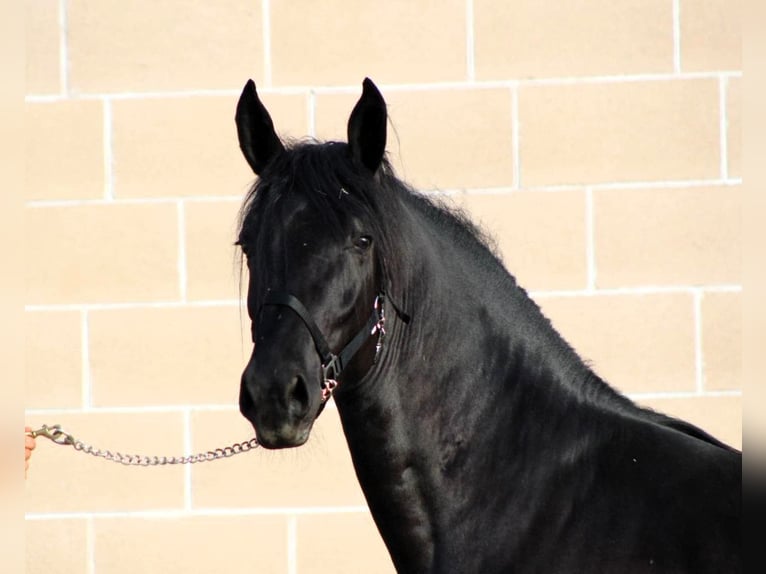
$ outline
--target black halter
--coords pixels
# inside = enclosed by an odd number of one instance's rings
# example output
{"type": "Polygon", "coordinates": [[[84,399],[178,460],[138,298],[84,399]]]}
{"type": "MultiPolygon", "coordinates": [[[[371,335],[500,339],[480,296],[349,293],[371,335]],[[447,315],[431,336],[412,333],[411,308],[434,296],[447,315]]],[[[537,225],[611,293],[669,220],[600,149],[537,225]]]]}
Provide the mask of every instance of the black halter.
{"type": "Polygon", "coordinates": [[[385,334],[385,316],[384,312],[385,294],[381,293],[376,297],[371,314],[367,322],[345,347],[337,354],[332,353],[326,340],[306,308],[299,299],[287,292],[269,292],[261,305],[276,305],[289,307],[299,316],[310,332],[321,361],[323,378],[322,387],[322,403],[326,402],[338,384],[337,379],[350,361],[369,337],[378,334],[374,363],[377,359],[385,334]]]}

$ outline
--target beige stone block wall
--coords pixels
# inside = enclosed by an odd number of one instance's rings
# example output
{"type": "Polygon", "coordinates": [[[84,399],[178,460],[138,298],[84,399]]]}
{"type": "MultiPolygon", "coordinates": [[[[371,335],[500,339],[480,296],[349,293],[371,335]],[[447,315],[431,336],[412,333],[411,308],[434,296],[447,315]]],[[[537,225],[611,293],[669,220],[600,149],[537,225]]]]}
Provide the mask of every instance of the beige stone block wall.
{"type": "MultiPolygon", "coordinates": [[[[364,75],[376,80],[388,102],[392,124],[387,151],[402,178],[468,210],[494,237],[504,261],[569,341],[615,386],[643,404],[686,418],[738,447],[741,443],[740,307],[741,101],[740,1],[723,0],[580,0],[557,4],[527,0],[371,1],[245,0],[201,1],[25,0],[27,41],[26,162],[27,330],[27,424],[58,423],[95,446],[128,453],[171,455],[204,451],[247,439],[252,430],[236,409],[239,375],[250,352],[247,314],[242,306],[235,240],[237,207],[253,178],[238,150],[232,115],[242,85],[252,76],[283,137],[341,138],[364,75]]],[[[282,453],[258,452],[195,467],[127,468],[40,440],[26,485],[27,573],[117,574],[131,572],[259,572],[279,574],[393,572],[355,478],[335,409],[330,405],[305,448],[282,453]]]]}

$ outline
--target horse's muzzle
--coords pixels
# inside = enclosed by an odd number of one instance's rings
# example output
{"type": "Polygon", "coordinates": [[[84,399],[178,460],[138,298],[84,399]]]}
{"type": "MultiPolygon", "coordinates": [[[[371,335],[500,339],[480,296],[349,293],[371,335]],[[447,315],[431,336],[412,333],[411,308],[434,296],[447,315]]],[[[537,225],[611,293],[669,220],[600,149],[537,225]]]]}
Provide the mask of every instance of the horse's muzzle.
{"type": "Polygon", "coordinates": [[[298,374],[290,377],[285,381],[273,380],[266,383],[254,379],[250,364],[247,366],[241,380],[239,402],[241,414],[250,421],[254,428],[259,442],[263,447],[272,449],[294,447],[304,444],[308,439],[316,414],[312,408],[308,387],[304,377],[298,374]]]}

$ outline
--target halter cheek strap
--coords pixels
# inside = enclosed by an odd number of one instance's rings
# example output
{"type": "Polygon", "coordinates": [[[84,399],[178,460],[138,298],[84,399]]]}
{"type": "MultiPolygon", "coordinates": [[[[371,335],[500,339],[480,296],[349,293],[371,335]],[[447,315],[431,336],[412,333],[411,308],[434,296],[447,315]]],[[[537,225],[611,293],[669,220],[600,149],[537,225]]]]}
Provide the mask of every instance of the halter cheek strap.
{"type": "Polygon", "coordinates": [[[337,379],[350,361],[369,337],[377,333],[378,339],[376,346],[375,361],[380,351],[385,331],[384,327],[385,321],[384,307],[385,296],[382,292],[376,297],[372,312],[366,324],[338,354],[332,353],[325,338],[308,311],[298,298],[287,292],[269,292],[261,305],[275,305],[288,307],[299,316],[311,334],[316,349],[320,357],[323,378],[322,387],[322,403],[326,402],[338,384],[337,379]]]}

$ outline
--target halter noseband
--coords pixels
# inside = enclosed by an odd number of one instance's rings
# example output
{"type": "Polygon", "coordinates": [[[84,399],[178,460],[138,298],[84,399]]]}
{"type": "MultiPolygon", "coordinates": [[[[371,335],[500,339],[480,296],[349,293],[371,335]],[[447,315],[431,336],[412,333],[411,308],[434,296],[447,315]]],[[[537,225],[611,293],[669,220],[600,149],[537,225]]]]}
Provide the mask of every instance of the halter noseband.
{"type": "Polygon", "coordinates": [[[337,379],[350,361],[369,337],[378,334],[373,364],[376,362],[385,336],[385,315],[384,310],[385,294],[380,292],[375,299],[372,312],[367,322],[346,346],[337,354],[332,353],[326,340],[306,308],[299,299],[287,292],[271,292],[266,295],[261,307],[268,305],[286,306],[293,310],[301,319],[308,329],[311,335],[320,358],[322,369],[322,404],[327,401],[339,383],[337,379]]]}

